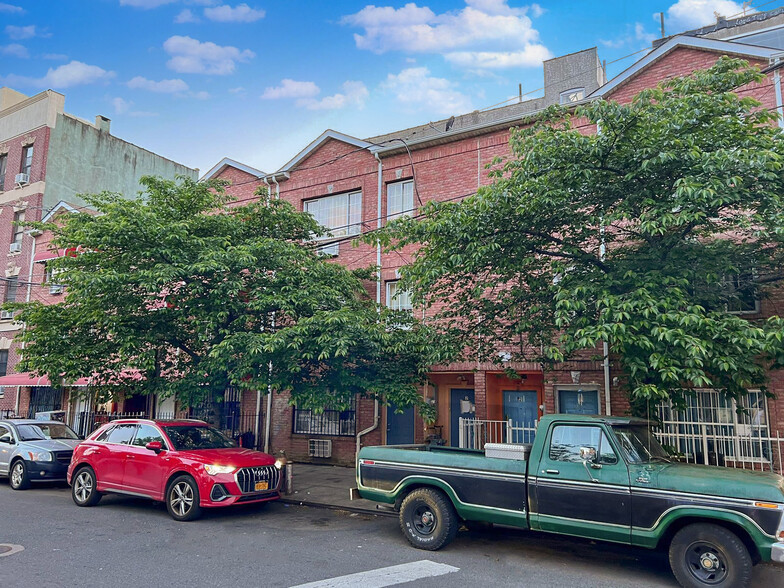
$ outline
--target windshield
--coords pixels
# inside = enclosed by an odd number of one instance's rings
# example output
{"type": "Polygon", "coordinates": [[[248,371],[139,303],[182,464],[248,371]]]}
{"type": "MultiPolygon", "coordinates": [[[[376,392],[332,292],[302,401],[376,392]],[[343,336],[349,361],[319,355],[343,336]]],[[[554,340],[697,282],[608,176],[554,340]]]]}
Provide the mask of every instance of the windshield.
{"type": "Polygon", "coordinates": [[[213,449],[228,448],[235,447],[235,443],[219,431],[211,427],[201,426],[164,426],[163,428],[171,441],[175,450],[190,450],[213,449]]]}
{"type": "Polygon", "coordinates": [[[669,456],[655,437],[646,426],[635,425],[627,426],[612,426],[613,430],[626,457],[628,463],[647,463],[655,461],[670,461],[669,456]]]}
{"type": "Polygon", "coordinates": [[[20,440],[23,441],[44,440],[47,438],[41,429],[36,425],[26,424],[24,425],[17,425],[17,429],[20,440]]]}
{"type": "Polygon", "coordinates": [[[34,426],[42,431],[45,437],[49,439],[62,439],[79,440],[78,436],[71,428],[64,424],[38,424],[34,426]]]}

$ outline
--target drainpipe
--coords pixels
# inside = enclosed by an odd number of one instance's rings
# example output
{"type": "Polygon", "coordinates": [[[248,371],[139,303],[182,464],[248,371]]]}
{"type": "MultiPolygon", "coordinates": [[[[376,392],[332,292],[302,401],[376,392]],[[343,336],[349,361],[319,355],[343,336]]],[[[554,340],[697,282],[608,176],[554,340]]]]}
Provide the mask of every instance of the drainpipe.
{"type": "MultiPolygon", "coordinates": [[[[271,381],[267,387],[267,396],[265,422],[264,449],[264,453],[269,453],[271,433],[272,390],[271,381]]],[[[275,198],[279,200],[280,190],[279,184],[274,174],[271,179],[276,186],[275,194],[275,198]]],[[[271,378],[273,368],[273,364],[270,360],[268,368],[268,383],[271,378]]],[[[275,324],[275,315],[273,311],[272,318],[272,327],[274,330],[275,324]]],[[[270,186],[266,176],[264,181],[269,190],[270,186]]],[[[259,405],[261,392],[257,391],[259,405]]],[[[257,412],[257,423],[259,417],[257,412]]],[[[271,193],[268,195],[271,197],[271,193]]]]}
{"type": "MultiPolygon", "coordinates": [[[[32,240],[32,247],[29,266],[28,277],[28,284],[25,302],[29,303],[31,299],[32,290],[33,274],[34,262],[36,250],[36,245],[37,243],[35,237],[40,232],[30,230],[25,233],[30,236],[32,240]]],[[[21,386],[17,386],[14,414],[19,416],[21,390],[21,386]]],[[[22,342],[21,349],[25,350],[25,342],[22,342]]],[[[26,330],[26,322],[22,327],[23,332],[26,330]]]]}
{"type": "MultiPolygon", "coordinates": [[[[780,70],[778,67],[774,72],[774,80],[776,104],[776,109],[779,115],[778,120],[778,125],[780,128],[784,128],[784,106],[782,106],[782,98],[781,81],[780,70]]],[[[775,61],[778,63],[778,60],[775,61]]]]}
{"type": "Polygon", "coordinates": [[[268,180],[266,176],[262,179],[265,184],[267,188],[267,198],[270,198],[271,196],[271,188],[268,180]]]}
{"type": "MultiPolygon", "coordinates": [[[[603,355],[604,359],[603,363],[605,395],[605,414],[610,417],[611,414],[611,401],[610,378],[609,351],[609,346],[606,340],[603,343],[603,355]]],[[[605,232],[603,223],[600,228],[601,241],[600,248],[600,260],[604,262],[606,249],[604,236],[605,232]]]]}
{"type": "MultiPolygon", "coordinates": [[[[378,178],[377,209],[377,228],[382,228],[382,198],[383,182],[382,178],[383,164],[377,152],[374,155],[378,163],[378,178]]],[[[356,437],[356,452],[355,459],[358,459],[358,455],[361,448],[361,438],[365,435],[377,429],[379,424],[380,408],[378,399],[374,400],[374,420],[371,426],[359,432],[356,437]]],[[[381,250],[380,241],[377,239],[376,250],[377,272],[376,300],[379,313],[381,304],[381,250]]]]}
{"type": "Polygon", "coordinates": [[[276,186],[276,191],[275,198],[279,200],[280,194],[280,189],[279,184],[274,174],[272,177],[273,182],[276,186]]]}

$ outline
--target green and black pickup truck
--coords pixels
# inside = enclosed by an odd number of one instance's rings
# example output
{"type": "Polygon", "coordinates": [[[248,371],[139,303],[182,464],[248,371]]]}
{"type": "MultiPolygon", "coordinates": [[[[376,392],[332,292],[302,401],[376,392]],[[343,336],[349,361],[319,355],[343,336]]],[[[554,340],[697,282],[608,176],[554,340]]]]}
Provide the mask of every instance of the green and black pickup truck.
{"type": "Polygon", "coordinates": [[[551,415],[542,418],[533,444],[488,444],[483,452],[434,446],[383,446],[362,448],[358,456],[356,496],[393,506],[399,513],[401,529],[412,546],[433,551],[451,542],[462,521],[478,521],[646,547],[668,549],[672,571],[682,586],[742,587],[750,584],[753,565],[761,561],[784,563],[784,478],[776,474],[673,462],[653,435],[647,421],[628,418],[551,415]]]}

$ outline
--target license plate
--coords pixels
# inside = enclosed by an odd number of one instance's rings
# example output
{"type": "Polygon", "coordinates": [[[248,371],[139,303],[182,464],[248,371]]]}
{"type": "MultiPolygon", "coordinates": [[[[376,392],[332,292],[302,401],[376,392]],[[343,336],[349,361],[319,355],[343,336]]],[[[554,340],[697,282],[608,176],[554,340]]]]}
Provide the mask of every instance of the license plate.
{"type": "Polygon", "coordinates": [[[260,481],[255,483],[255,491],[260,491],[267,490],[269,487],[269,482],[267,481],[260,481]]]}

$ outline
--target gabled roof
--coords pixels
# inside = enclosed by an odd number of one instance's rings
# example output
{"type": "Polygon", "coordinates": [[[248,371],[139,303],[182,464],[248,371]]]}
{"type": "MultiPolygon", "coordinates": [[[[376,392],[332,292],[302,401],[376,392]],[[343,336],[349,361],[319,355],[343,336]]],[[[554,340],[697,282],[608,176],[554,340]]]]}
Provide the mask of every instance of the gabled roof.
{"type": "Polygon", "coordinates": [[[219,163],[214,166],[201,177],[199,181],[203,181],[209,179],[219,176],[227,167],[232,167],[259,178],[265,177],[266,173],[257,169],[228,158],[223,158],[219,163]]]}
{"type": "Polygon", "coordinates": [[[768,59],[774,54],[781,50],[757,46],[706,38],[686,36],[675,36],[649,53],[603,86],[590,94],[588,98],[596,98],[605,96],[623,84],[651,64],[677,48],[684,47],[707,51],[764,59],[768,59]]]}
{"type": "Polygon", "coordinates": [[[72,205],[64,201],[59,201],[41,220],[41,222],[48,222],[54,218],[58,213],[63,212],[69,212],[73,213],[78,211],[78,209],[72,205]]]}
{"type": "Polygon", "coordinates": [[[269,174],[270,177],[277,176],[290,171],[314,152],[325,142],[332,139],[351,145],[361,149],[370,149],[374,144],[339,132],[328,129],[313,141],[293,158],[281,167],[278,171],[273,174],[269,174]]]}

